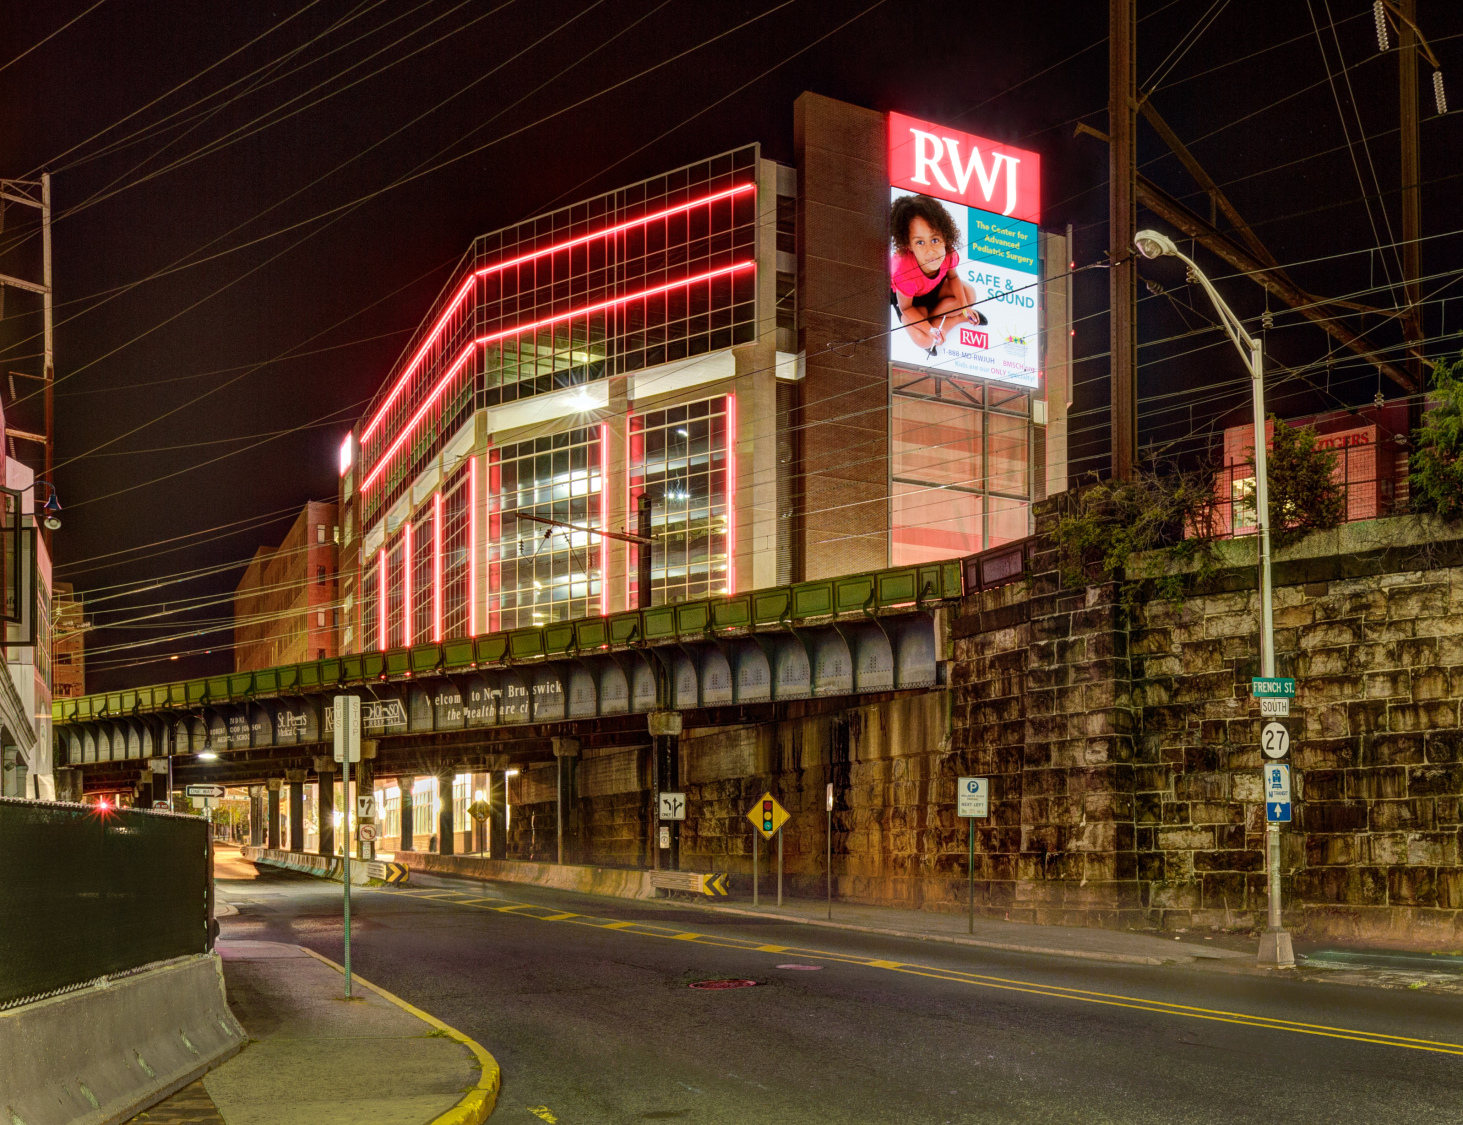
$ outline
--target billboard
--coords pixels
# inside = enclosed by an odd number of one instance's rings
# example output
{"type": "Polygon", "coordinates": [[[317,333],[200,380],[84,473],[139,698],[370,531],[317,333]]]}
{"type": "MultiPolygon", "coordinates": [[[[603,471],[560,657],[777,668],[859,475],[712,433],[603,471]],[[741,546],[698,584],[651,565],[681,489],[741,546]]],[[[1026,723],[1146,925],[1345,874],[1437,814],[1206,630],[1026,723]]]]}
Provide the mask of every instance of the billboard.
{"type": "Polygon", "coordinates": [[[897,114],[889,114],[889,153],[891,188],[890,233],[890,359],[899,364],[959,377],[996,380],[1029,388],[1038,386],[1040,357],[1038,244],[1040,156],[897,114]]]}

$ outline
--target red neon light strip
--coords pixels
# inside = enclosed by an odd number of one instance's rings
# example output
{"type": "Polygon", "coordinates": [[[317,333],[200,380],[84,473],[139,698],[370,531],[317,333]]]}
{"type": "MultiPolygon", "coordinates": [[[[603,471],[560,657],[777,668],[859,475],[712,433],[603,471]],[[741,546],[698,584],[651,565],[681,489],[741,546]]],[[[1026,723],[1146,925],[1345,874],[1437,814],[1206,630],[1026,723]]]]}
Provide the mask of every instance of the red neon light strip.
{"type": "Polygon", "coordinates": [[[632,220],[483,268],[475,272],[454,295],[447,308],[410,361],[385,401],[362,434],[360,438],[362,445],[375,430],[449,320],[470,292],[477,278],[524,264],[532,260],[617,234],[625,230],[644,225],[720,201],[755,189],[755,184],[744,184],[646,216],[632,220]]]}
{"type": "MultiPolygon", "coordinates": [[[[603,423],[600,428],[601,452],[601,486],[600,490],[601,512],[601,531],[608,531],[609,467],[609,428],[607,423],[603,423]]],[[[601,591],[601,615],[608,616],[610,611],[608,573],[608,539],[601,535],[600,546],[601,591]]]]}
{"type": "Polygon", "coordinates": [[[412,537],[412,524],[408,521],[404,526],[403,569],[403,647],[411,647],[413,638],[412,575],[414,560],[412,537]]]}
{"type": "Polygon", "coordinates": [[[379,616],[378,644],[381,651],[385,651],[388,646],[388,604],[387,555],[384,546],[380,549],[378,560],[378,594],[379,616]]]}
{"type": "Polygon", "coordinates": [[[477,607],[477,464],[478,459],[476,451],[470,454],[468,484],[468,535],[469,539],[468,552],[468,636],[475,637],[478,632],[477,607]]]}
{"type": "Polygon", "coordinates": [[[475,340],[465,345],[455,361],[396,439],[386,451],[361,486],[362,493],[367,490],[381,471],[415,428],[430,407],[446,388],[470,357],[477,344],[475,340]]]}
{"type": "Polygon", "coordinates": [[[433,643],[440,643],[442,639],[442,538],[442,499],[440,490],[434,495],[433,502],[433,643]]]}
{"type": "Polygon", "coordinates": [[[735,394],[728,394],[726,400],[727,468],[727,595],[736,594],[736,572],[735,567],[736,533],[735,515],[737,462],[736,457],[737,426],[736,401],[735,394]]]}
{"type": "Polygon", "coordinates": [[[661,285],[624,297],[613,299],[480,337],[466,345],[456,360],[362,482],[361,492],[368,490],[393,456],[407,440],[426,412],[447,387],[469,357],[473,348],[510,337],[520,336],[553,324],[585,316],[634,301],[649,298],[671,290],[706,282],[754,267],[754,261],[745,261],[726,267],[661,285]]]}

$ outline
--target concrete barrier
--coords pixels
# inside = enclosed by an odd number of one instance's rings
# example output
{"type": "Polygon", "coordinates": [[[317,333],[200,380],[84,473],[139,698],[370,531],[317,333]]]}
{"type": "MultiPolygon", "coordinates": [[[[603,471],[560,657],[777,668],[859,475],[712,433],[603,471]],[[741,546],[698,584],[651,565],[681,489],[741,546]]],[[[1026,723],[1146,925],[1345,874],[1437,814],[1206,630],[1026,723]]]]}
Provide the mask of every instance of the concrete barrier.
{"type": "MultiPolygon", "coordinates": [[[[262,863],[341,882],[343,878],[343,860],[339,857],[329,857],[311,853],[297,852],[253,846],[241,847],[241,857],[251,862],[262,863]]],[[[379,885],[385,879],[371,875],[372,861],[353,859],[351,865],[351,885],[379,885]]]]}
{"type": "Polygon", "coordinates": [[[240,1050],[247,1037],[227,1005],[220,959],[213,953],[182,958],[136,974],[0,1012],[0,1107],[5,1125],[110,1125],[123,1121],[193,1081],[240,1050]]]}
{"type": "Polygon", "coordinates": [[[478,856],[443,856],[432,853],[398,851],[392,856],[396,862],[404,863],[411,869],[428,873],[534,885],[575,892],[633,899],[653,899],[657,891],[651,882],[649,871],[494,859],[478,856]]]}

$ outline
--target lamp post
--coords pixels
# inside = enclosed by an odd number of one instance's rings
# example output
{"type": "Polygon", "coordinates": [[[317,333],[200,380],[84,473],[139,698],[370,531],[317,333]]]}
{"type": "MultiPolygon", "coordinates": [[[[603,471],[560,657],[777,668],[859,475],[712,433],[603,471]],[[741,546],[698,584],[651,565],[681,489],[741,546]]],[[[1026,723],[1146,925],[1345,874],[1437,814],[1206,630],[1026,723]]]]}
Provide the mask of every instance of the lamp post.
{"type": "MultiPolygon", "coordinates": [[[[1259,542],[1259,577],[1261,616],[1261,676],[1268,679],[1275,676],[1271,538],[1268,502],[1268,479],[1263,378],[1263,357],[1261,343],[1247,332],[1239,318],[1221,297],[1197,263],[1180,251],[1168,236],[1150,229],[1137,232],[1134,239],[1137,251],[1150,260],[1169,255],[1183,261],[1214,304],[1225,331],[1246,362],[1250,372],[1253,394],[1256,526],[1259,542]]],[[[1291,937],[1282,927],[1280,874],[1280,841],[1278,821],[1267,822],[1268,926],[1260,941],[1258,963],[1280,968],[1294,965],[1291,937]]]]}

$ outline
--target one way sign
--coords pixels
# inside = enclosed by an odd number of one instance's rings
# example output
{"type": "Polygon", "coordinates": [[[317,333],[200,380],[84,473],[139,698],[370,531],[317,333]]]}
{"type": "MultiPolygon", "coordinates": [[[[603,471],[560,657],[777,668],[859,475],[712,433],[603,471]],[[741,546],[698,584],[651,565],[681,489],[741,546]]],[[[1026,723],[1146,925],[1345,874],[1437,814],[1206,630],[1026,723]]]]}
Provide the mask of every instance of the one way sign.
{"type": "Polygon", "coordinates": [[[1292,818],[1291,812],[1292,802],[1289,766],[1281,763],[1266,763],[1264,767],[1264,785],[1267,822],[1289,822],[1292,818]]]}

